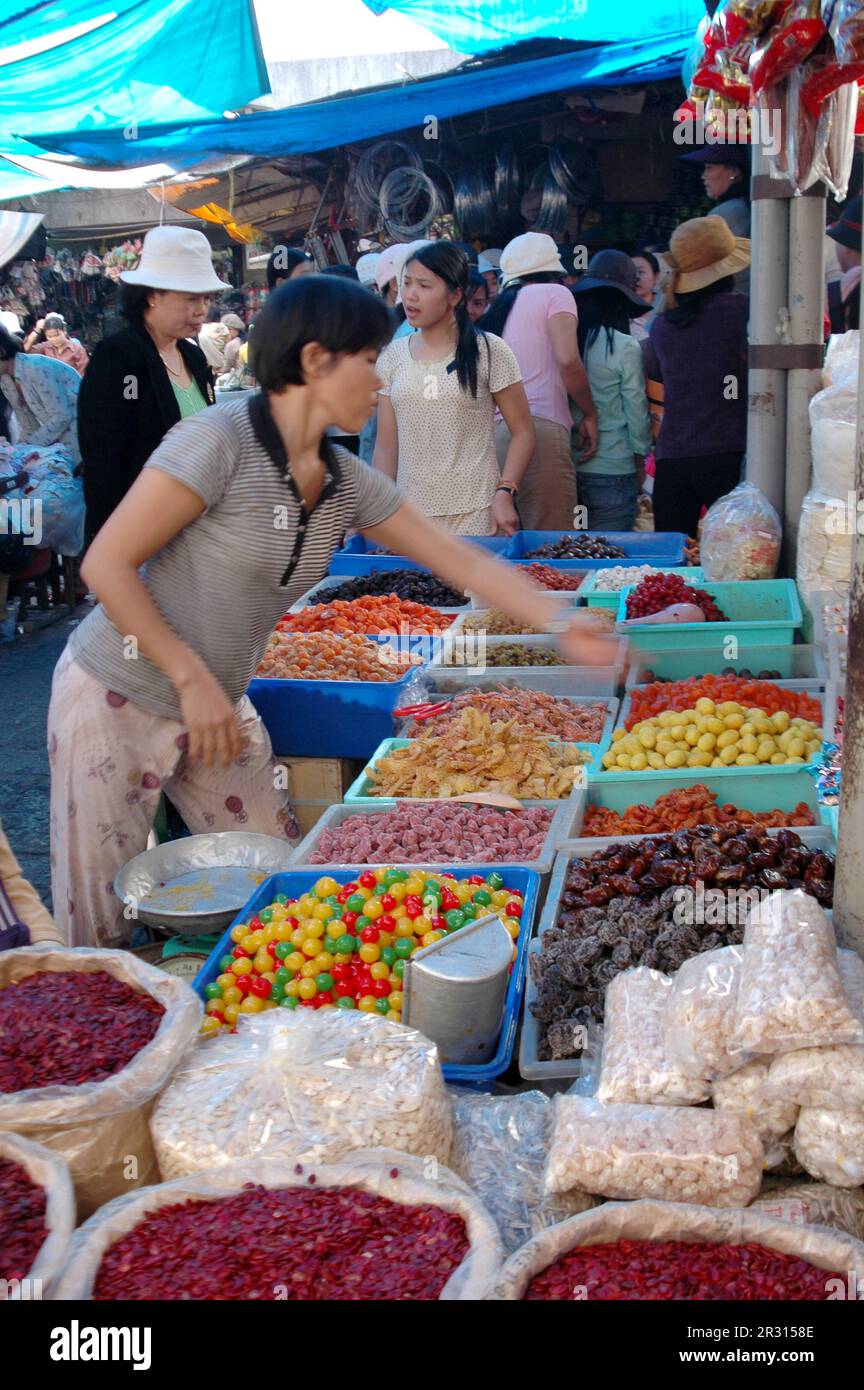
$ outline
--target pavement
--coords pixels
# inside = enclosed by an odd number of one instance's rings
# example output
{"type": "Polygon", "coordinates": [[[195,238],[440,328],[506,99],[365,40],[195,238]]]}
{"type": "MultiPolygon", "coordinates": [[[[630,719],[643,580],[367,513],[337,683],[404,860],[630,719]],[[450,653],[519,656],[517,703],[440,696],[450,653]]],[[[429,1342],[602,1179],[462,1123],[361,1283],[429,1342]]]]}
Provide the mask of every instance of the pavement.
{"type": "Polygon", "coordinates": [[[71,631],[90,609],[82,604],[73,617],[67,617],[39,631],[21,636],[9,643],[0,645],[0,820],[26,875],[47,906],[51,906],[49,842],[50,777],[45,731],[53,670],[71,631]]]}

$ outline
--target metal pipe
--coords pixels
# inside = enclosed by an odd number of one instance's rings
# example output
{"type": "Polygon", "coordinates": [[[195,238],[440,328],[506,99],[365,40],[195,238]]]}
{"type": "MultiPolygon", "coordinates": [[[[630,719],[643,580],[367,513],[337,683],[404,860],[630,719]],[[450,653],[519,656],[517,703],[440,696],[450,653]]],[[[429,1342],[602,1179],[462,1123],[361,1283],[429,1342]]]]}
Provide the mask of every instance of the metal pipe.
{"type": "MultiPolygon", "coordinates": [[[[811,346],[815,357],[820,357],[824,338],[824,276],[825,188],[821,185],[821,196],[798,196],[791,200],[789,218],[789,341],[795,345],[811,346]]],[[[811,466],[809,402],[822,385],[820,365],[790,368],[787,375],[786,475],[784,521],[787,561],[791,570],[797,550],[798,526],[803,498],[809,487],[811,466]]]]}
{"type": "MultiPolygon", "coordinates": [[[[773,174],[771,163],[763,146],[757,142],[752,145],[753,198],[752,202],[749,339],[752,344],[774,345],[783,341],[788,291],[789,203],[787,199],[760,197],[755,179],[773,174]]],[[[786,371],[781,368],[749,368],[748,383],[747,478],[765,494],[782,517],[784,512],[786,432],[786,371]]]]}
{"type": "MultiPolygon", "coordinates": [[[[861,762],[864,757],[864,545],[858,543],[856,525],[850,593],[849,624],[843,742],[843,764],[838,825],[838,845],[835,882],[834,919],[839,942],[864,954],[864,767],[861,762]]],[[[864,497],[864,352],[860,352],[859,359],[855,474],[856,518],[864,497]]],[[[830,739],[834,731],[825,731],[830,739]]]]}

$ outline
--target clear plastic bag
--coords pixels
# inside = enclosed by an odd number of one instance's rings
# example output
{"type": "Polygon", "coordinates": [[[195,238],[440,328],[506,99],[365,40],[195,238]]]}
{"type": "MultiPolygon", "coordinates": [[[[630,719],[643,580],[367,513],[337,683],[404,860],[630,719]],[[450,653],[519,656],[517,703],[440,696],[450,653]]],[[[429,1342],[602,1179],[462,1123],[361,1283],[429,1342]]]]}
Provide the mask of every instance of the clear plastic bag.
{"type": "Polygon", "coordinates": [[[802,1258],[818,1268],[859,1276],[864,1265],[864,1246],[852,1237],[821,1229],[792,1225],[756,1209],[721,1211],[702,1206],[685,1207],[678,1204],[647,1200],[628,1203],[606,1203],[541,1233],[508,1259],[490,1297],[495,1300],[521,1300],[533,1278],[574,1249],[626,1240],[680,1241],[738,1245],[754,1243],[778,1252],[802,1258]]]}
{"type": "Polygon", "coordinates": [[[864,1191],[840,1189],[826,1184],[771,1177],[765,1180],[762,1189],[753,1206],[768,1216],[803,1227],[823,1226],[842,1231],[858,1240],[864,1240],[864,1191]]]}
{"type": "Polygon", "coordinates": [[[691,1108],[618,1105],[560,1095],[555,1098],[554,1130],[544,1184],[548,1193],[580,1190],[618,1200],[646,1198],[723,1207],[747,1205],[760,1189],[763,1161],[763,1147],[752,1124],[738,1114],[691,1108]]]}
{"type": "Polygon", "coordinates": [[[28,1137],[61,1155],[70,1166],[80,1219],[119,1194],[153,1181],[159,1176],[148,1126],[152,1103],[196,1043],[202,1012],[201,1001],[187,983],[139,960],[129,952],[82,948],[73,950],[36,945],[0,954],[0,989],[37,972],[104,971],[157,1000],[166,1009],[155,1036],[122,1071],[101,1081],[74,1086],[55,1086],[0,1094],[0,1128],[28,1137]]]}
{"type": "Polygon", "coordinates": [[[846,494],[829,495],[811,490],[803,498],[799,523],[795,576],[801,595],[808,596],[825,590],[848,596],[851,582],[853,549],[853,536],[848,525],[846,494]]]}
{"type": "Polygon", "coordinates": [[[743,962],[729,1052],[759,1056],[812,1047],[864,1042],[864,1033],[848,1001],[839,972],[834,928],[815,899],[802,891],[779,890],[751,910],[745,930],[743,962]]]}
{"type": "Polygon", "coordinates": [[[751,483],[743,482],[711,506],[701,524],[701,562],[705,580],[717,582],[772,578],[776,573],[782,540],[782,523],[776,511],[762,492],[751,483]]]}
{"type": "Polygon", "coordinates": [[[468,1184],[495,1220],[507,1255],[541,1230],[596,1204],[596,1199],[580,1192],[547,1196],[542,1186],[552,1127],[552,1100],[538,1090],[498,1096],[461,1091],[454,1093],[454,1136],[449,1167],[468,1184]]]}
{"type": "Polygon", "coordinates": [[[804,1169],[813,1177],[840,1188],[856,1188],[864,1184],[864,1112],[832,1111],[815,1108],[801,1108],[795,1130],[795,1154],[804,1169]]]}
{"type": "MultiPolygon", "coordinates": [[[[0,1133],[0,1156],[23,1167],[33,1183],[43,1188],[46,1195],[45,1222],[47,1234],[26,1277],[33,1285],[42,1286],[41,1291],[31,1291],[30,1296],[36,1298],[46,1291],[62,1269],[76,1224],[75,1195],[68,1166],[63,1158],[33,1141],[11,1133],[0,1133]]],[[[0,1280],[0,1300],[20,1301],[21,1287],[4,1289],[0,1280]]]]}
{"type": "MultiPolygon", "coordinates": [[[[432,1205],[460,1215],[465,1223],[470,1246],[468,1255],[446,1284],[440,1296],[441,1300],[474,1300],[484,1297],[501,1266],[502,1250],[494,1222],[476,1197],[456,1175],[439,1167],[433,1180],[426,1176],[424,1162],[384,1148],[352,1153],[341,1162],[314,1167],[316,1187],[354,1187],[405,1205],[432,1205]]],[[[114,1242],[133,1229],[152,1212],[166,1206],[194,1200],[219,1198],[234,1194],[250,1183],[272,1188],[307,1187],[310,1177],[296,1155],[258,1157],[254,1160],[188,1176],[118,1198],[102,1208],[75,1233],[63,1275],[51,1294],[58,1301],[90,1300],[103,1255],[114,1242]]]]}
{"type": "Polygon", "coordinates": [[[741,1114],[751,1121],[766,1149],[794,1127],[798,1113],[798,1106],[787,1101],[767,1100],[764,1092],[770,1065],[768,1061],[756,1058],[737,1071],[714,1083],[712,1090],[712,1101],[716,1110],[741,1114]]]}
{"type": "Polygon", "coordinates": [[[151,1129],[162,1176],[169,1179],[265,1154],[296,1153],[304,1162],[322,1163],[358,1148],[385,1147],[448,1162],[452,1138],[452,1113],[435,1045],[417,1031],[379,1016],[335,1010],[286,1012],[279,1010],[248,1017],[238,1034],[212,1040],[182,1067],[153,1112],[151,1129]]]}
{"type": "Polygon", "coordinates": [[[606,990],[602,1060],[597,1095],[598,1101],[683,1106],[700,1103],[708,1098],[711,1091],[706,1079],[685,1073],[667,1051],[665,1043],[665,1018],[673,987],[670,979],[659,971],[640,967],[621,973],[610,982],[606,990]]]}
{"type": "Polygon", "coordinates": [[[858,352],[845,345],[844,340],[854,335],[846,334],[831,338],[838,346],[826,367],[831,383],[815,394],[808,405],[811,430],[812,490],[846,502],[847,491],[854,490],[855,462],[855,434],[857,422],[857,386],[858,352]],[[849,374],[854,366],[854,375],[849,374]]]}
{"type": "Polygon", "coordinates": [[[729,1024],[734,1013],[743,954],[742,946],[731,946],[708,951],[685,962],[674,975],[665,1018],[665,1044],[668,1054],[687,1075],[712,1081],[729,1074],[741,1066],[741,1057],[731,1058],[727,1049],[729,1024]]]}
{"type": "MultiPolygon", "coordinates": [[[[860,338],[860,330],[849,330],[844,333],[832,334],[829,340],[822,372],[823,388],[840,387],[850,392],[856,394],[859,368],[860,338]]],[[[819,401],[821,393],[817,393],[810,402],[811,418],[814,403],[819,401]]]]}
{"type": "MultiPolygon", "coordinates": [[[[807,1108],[864,1112],[864,1046],[851,1044],[832,1047],[813,1047],[782,1054],[773,1059],[764,1088],[766,1101],[786,1101],[807,1108]]],[[[846,996],[855,1015],[864,1023],[864,962],[854,951],[840,950],[837,954],[837,961],[846,996]]]]}

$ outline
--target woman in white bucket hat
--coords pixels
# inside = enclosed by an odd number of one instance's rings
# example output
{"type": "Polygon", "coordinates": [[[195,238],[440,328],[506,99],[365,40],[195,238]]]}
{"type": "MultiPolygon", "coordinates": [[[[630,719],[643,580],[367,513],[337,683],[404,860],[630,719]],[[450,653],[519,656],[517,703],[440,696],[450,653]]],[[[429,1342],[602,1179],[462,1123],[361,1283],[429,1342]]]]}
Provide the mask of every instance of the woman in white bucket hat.
{"type": "Polygon", "coordinates": [[[145,237],[138,268],[122,273],[121,312],[128,326],[104,340],[95,350],[79,396],[78,429],[87,512],[86,535],[88,544],[128,491],[153,451],[174,424],[215,402],[211,371],[200,348],[188,339],[196,337],[205,319],[210,297],[229,287],[213,271],[210,244],[200,231],[180,226],[164,226],[152,229],[145,237]]]}

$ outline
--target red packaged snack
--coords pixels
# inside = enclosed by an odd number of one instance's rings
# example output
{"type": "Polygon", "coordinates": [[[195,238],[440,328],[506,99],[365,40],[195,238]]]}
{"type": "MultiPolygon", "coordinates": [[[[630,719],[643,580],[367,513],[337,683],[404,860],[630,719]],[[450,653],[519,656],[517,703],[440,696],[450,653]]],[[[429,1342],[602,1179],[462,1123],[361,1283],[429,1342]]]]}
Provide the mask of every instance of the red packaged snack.
{"type": "Polygon", "coordinates": [[[749,79],[755,95],[779,82],[810,55],[827,31],[820,12],[820,0],[793,0],[785,6],[779,23],[767,31],[762,41],[756,46],[749,60],[749,79]]]}

